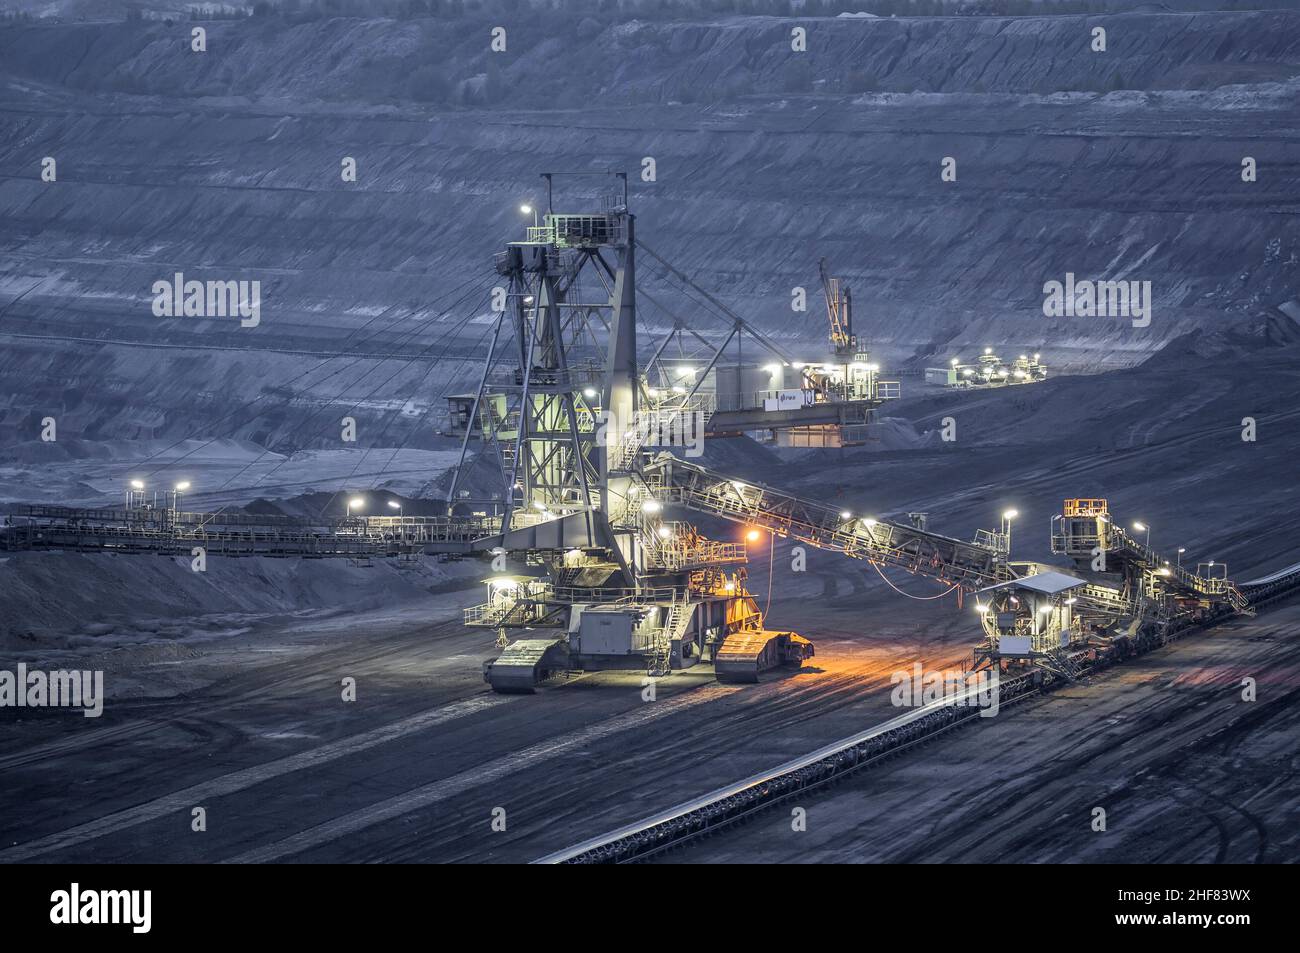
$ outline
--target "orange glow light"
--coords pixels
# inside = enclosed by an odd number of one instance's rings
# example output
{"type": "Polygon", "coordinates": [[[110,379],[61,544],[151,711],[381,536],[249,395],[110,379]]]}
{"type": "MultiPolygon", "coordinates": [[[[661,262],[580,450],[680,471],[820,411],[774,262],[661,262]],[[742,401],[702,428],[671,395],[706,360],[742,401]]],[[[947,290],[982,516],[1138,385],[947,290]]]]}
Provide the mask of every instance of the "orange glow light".
{"type": "Polygon", "coordinates": [[[755,529],[751,529],[746,534],[746,539],[751,542],[757,541],[761,538],[761,534],[759,530],[755,529]]]}

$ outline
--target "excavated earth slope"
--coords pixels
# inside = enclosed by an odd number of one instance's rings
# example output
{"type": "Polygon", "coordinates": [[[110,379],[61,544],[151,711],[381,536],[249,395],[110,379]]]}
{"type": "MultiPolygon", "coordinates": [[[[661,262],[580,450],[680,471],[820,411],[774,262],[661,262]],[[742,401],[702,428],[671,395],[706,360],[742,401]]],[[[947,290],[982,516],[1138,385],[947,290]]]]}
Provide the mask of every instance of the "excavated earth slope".
{"type": "MultiPolygon", "coordinates": [[[[0,36],[0,432],[7,442],[36,439],[44,416],[57,416],[63,433],[91,439],[222,436],[287,448],[335,445],[336,394],[362,419],[363,442],[426,444],[443,393],[468,383],[487,325],[492,251],[521,233],[520,201],[541,201],[540,171],[615,168],[631,171],[640,238],[790,347],[818,348],[824,337],[816,264],[821,255],[853,288],[859,331],[893,368],[917,368],[986,345],[1039,350],[1058,371],[1134,365],[1176,335],[1296,298],[1300,12],[1245,12],[1108,16],[1108,52],[1089,51],[1090,17],[810,19],[807,60],[789,52],[790,21],[771,18],[622,23],[524,18],[497,60],[487,50],[487,23],[474,20],[209,21],[207,53],[188,51],[189,22],[3,24],[0,36]],[[1148,328],[1115,318],[1044,318],[1042,284],[1066,275],[1151,281],[1154,308],[1148,328]],[[230,318],[155,318],[152,283],[181,271],[188,278],[261,280],[261,325],[246,329],[230,318]],[[793,286],[808,287],[813,307],[791,321],[793,286]],[[342,157],[358,160],[358,182],[340,180],[342,157]],[[57,183],[40,181],[43,157],[57,159],[57,183]],[[957,182],[940,182],[943,157],[957,159],[957,182]],[[635,180],[646,156],[656,160],[656,182],[635,180]],[[1242,157],[1258,161],[1258,182],[1241,181],[1242,157]],[[438,72],[435,94],[422,87],[425,66],[438,72]],[[342,348],[357,358],[314,368],[342,348]]],[[[703,328],[710,323],[644,260],[642,287],[703,328]]]]}

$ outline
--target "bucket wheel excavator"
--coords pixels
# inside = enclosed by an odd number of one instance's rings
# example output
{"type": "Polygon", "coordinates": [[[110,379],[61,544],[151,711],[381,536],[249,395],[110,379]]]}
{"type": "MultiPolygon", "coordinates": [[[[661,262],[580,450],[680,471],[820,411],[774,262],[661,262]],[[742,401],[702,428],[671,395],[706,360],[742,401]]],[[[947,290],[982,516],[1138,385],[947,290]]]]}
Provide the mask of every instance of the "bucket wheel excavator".
{"type": "MultiPolygon", "coordinates": [[[[475,540],[471,549],[493,556],[486,601],[465,611],[465,623],[496,630],[501,653],[484,665],[484,678],[499,692],[530,692],[553,675],[616,668],[660,675],[710,661],[719,680],[752,683],[766,670],[798,667],[815,653],[811,642],[794,632],[770,629],[746,582],[744,544],[705,538],[692,524],[667,518],[673,510],[703,514],[946,583],[958,596],[975,592],[986,639],[975,652],[978,665],[1033,664],[1070,677],[1089,656],[1145,646],[1197,621],[1250,610],[1251,594],[1271,597],[1300,583],[1300,565],[1246,587],[1168,565],[1113,524],[1103,501],[1068,501],[1053,530],[1056,551],[1090,567],[1086,573],[1009,560],[1009,532],[980,531],[972,542],[932,533],[920,522],[871,519],[714,472],[681,457],[706,432],[709,408],[697,401],[698,385],[655,389],[638,363],[637,241],[623,173],[608,174],[615,191],[594,203],[599,211],[556,211],[551,174],[545,175],[547,209],[539,222],[495,256],[500,305],[478,388],[466,405],[461,461],[447,493],[450,518],[488,518],[501,532],[475,540]],[[472,435],[482,441],[477,457],[500,471],[500,490],[475,496],[460,487],[472,435]],[[1091,563],[1102,552],[1111,562],[1098,572],[1091,563]]],[[[732,312],[731,340],[745,323],[732,312]]],[[[848,313],[839,330],[850,347],[848,313]]]]}

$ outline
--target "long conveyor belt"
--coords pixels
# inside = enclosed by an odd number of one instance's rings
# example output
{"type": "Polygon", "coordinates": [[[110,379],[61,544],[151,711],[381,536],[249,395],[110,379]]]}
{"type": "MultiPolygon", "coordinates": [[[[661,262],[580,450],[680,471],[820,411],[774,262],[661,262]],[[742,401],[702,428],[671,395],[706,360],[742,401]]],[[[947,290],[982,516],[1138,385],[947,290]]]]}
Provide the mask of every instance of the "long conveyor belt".
{"type": "Polygon", "coordinates": [[[1300,563],[1296,563],[1260,578],[1237,584],[1237,587],[1253,607],[1258,607],[1282,597],[1300,585],[1300,563]]]}
{"type": "Polygon", "coordinates": [[[886,565],[895,566],[973,591],[1008,578],[1009,571],[1004,555],[993,542],[969,542],[929,532],[906,524],[842,514],[840,510],[756,484],[720,475],[700,466],[662,454],[642,468],[648,490],[661,502],[678,504],[695,511],[762,528],[828,550],[886,565]]]}

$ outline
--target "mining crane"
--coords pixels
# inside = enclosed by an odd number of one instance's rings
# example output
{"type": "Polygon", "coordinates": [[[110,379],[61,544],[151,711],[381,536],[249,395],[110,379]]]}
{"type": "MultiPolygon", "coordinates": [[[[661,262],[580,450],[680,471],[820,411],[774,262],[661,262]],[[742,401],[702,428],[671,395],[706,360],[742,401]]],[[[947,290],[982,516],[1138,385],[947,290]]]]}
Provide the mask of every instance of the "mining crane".
{"type": "MultiPolygon", "coordinates": [[[[662,409],[646,399],[638,365],[634,219],[623,201],[607,202],[603,213],[557,212],[549,209],[542,224],[498,256],[498,272],[507,279],[515,346],[507,347],[506,388],[481,388],[476,403],[500,393],[517,428],[494,431],[507,499],[500,538],[493,552],[546,570],[542,575],[502,574],[488,581],[488,602],[465,611],[467,624],[497,628],[503,653],[486,665],[485,677],[498,691],[529,691],[550,674],[576,669],[641,668],[659,674],[711,660],[720,679],[750,681],[774,665],[798,665],[813,654],[812,644],[794,632],[770,629],[745,585],[743,545],[705,539],[691,524],[667,520],[671,508],[703,513],[942,582],[957,594],[991,592],[990,599],[1021,599],[1013,594],[1044,583],[1052,570],[1009,562],[1008,534],[981,530],[971,542],[931,532],[917,523],[870,518],[712,471],[654,445],[662,409]],[[603,337],[607,343],[584,364],[581,342],[603,337]],[[578,291],[587,272],[597,277],[599,290],[578,291]],[[574,376],[579,366],[592,367],[591,379],[574,376]]],[[[1198,599],[1155,599],[1162,568],[1121,547],[1127,540],[1111,536],[1124,583],[1094,581],[1085,595],[1091,607],[1111,614],[1110,631],[1150,625],[1155,609],[1179,617],[1191,612],[1245,608],[1239,593],[1180,570],[1170,578],[1198,599]]],[[[821,264],[836,347],[853,347],[847,290],[829,275],[821,264]]],[[[1041,639],[1017,656],[1049,666],[1082,628],[1066,626],[1069,637],[1048,648],[1041,639]]],[[[1014,640],[986,645],[985,660],[1001,661],[1023,646],[1014,640]]]]}
{"type": "Polygon", "coordinates": [[[823,257],[819,262],[819,272],[823,287],[827,308],[830,330],[830,341],[836,356],[854,360],[858,352],[857,341],[852,328],[852,304],[850,287],[829,274],[827,260],[823,257]]]}

